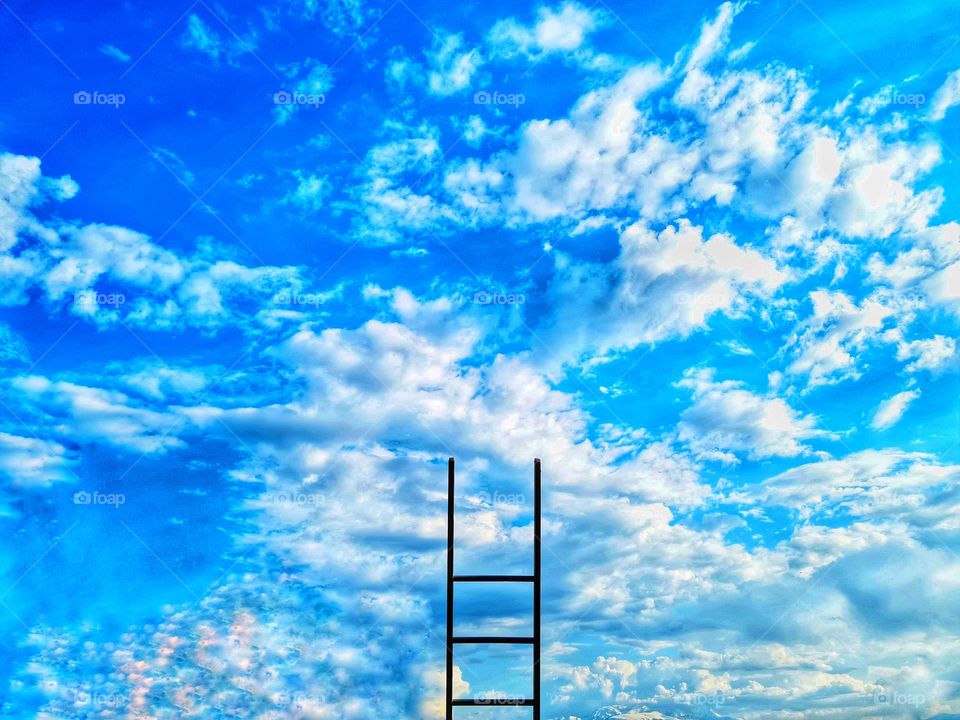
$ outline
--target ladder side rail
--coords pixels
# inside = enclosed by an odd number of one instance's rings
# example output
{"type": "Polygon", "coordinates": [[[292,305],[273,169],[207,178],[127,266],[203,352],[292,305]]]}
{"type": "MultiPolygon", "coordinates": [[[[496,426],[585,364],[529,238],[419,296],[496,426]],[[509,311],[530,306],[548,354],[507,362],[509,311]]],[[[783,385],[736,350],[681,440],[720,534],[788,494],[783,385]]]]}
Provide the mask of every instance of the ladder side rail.
{"type": "Polygon", "coordinates": [[[541,495],[541,462],[538,457],[534,462],[534,596],[533,659],[534,663],[533,684],[533,720],[540,720],[541,699],[540,692],[541,633],[540,621],[541,611],[541,534],[542,530],[541,495]]]}
{"type": "Polygon", "coordinates": [[[533,720],[540,720],[541,698],[540,688],[541,644],[541,550],[542,516],[541,463],[540,458],[534,459],[534,571],[532,576],[480,575],[454,576],[454,518],[455,460],[451,457],[448,461],[448,500],[447,567],[446,590],[447,599],[446,618],[446,677],[445,700],[446,720],[453,720],[453,707],[458,706],[496,706],[496,701],[473,699],[453,699],[453,648],[455,643],[484,644],[532,644],[533,654],[533,697],[514,700],[503,704],[533,707],[533,720]],[[454,619],[453,614],[454,586],[456,581],[481,582],[532,582],[534,591],[533,606],[533,637],[498,637],[476,636],[454,637],[454,619]]]}
{"type": "Polygon", "coordinates": [[[446,663],[445,687],[446,704],[446,720],[453,720],[453,631],[454,555],[454,502],[455,480],[455,459],[451,456],[448,461],[448,486],[447,565],[446,592],[447,597],[446,620],[446,663]]]}

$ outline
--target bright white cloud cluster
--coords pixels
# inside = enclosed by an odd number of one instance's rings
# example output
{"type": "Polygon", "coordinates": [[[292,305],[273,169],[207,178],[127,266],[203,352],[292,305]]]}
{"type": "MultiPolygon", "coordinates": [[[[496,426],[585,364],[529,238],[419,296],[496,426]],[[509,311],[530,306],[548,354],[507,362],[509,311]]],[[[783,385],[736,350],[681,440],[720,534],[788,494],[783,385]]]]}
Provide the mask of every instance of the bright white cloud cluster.
{"type": "Polygon", "coordinates": [[[7,154],[0,156],[0,176],[4,177],[0,205],[0,271],[4,279],[0,300],[5,305],[24,305],[37,290],[53,306],[66,308],[70,313],[104,326],[121,321],[136,328],[171,329],[186,326],[214,329],[225,324],[241,324],[246,315],[262,324],[290,310],[276,300],[278,294],[303,291],[304,284],[296,267],[247,266],[232,260],[216,258],[217,249],[205,245],[191,257],[183,257],[152,242],[146,235],[123,227],[95,223],[82,225],[59,220],[40,221],[35,213],[47,201],[70,199],[79,188],[68,176],[55,180],[42,176],[39,159],[7,154]]]}
{"type": "Polygon", "coordinates": [[[14,485],[33,487],[38,486],[47,486],[54,482],[72,480],[75,476],[70,466],[75,460],[63,445],[55,442],[5,433],[0,433],[0,472],[14,485]]]}
{"type": "Polygon", "coordinates": [[[675,226],[669,226],[657,233],[642,221],[628,227],[620,234],[620,253],[615,261],[607,265],[577,262],[560,253],[556,253],[557,276],[551,289],[555,310],[552,329],[545,336],[546,345],[564,361],[578,360],[580,355],[629,349],[641,344],[654,344],[667,338],[682,337],[705,327],[715,313],[735,315],[744,309],[747,298],[770,298],[787,279],[787,275],[757,249],[741,247],[730,235],[718,233],[705,239],[703,229],[682,218],[675,226]]]}
{"type": "Polygon", "coordinates": [[[817,428],[817,418],[798,412],[781,398],[759,396],[743,388],[743,383],[736,381],[717,381],[711,369],[690,369],[677,385],[691,390],[693,403],[683,414],[678,429],[679,439],[689,444],[700,455],[725,462],[736,462],[736,453],[744,453],[755,458],[782,456],[790,457],[809,452],[803,441],[829,434],[817,428]]]}
{"type": "Polygon", "coordinates": [[[519,53],[532,61],[554,52],[571,53],[579,50],[584,46],[589,34],[606,22],[602,12],[568,1],[555,8],[543,5],[537,9],[536,20],[531,26],[511,18],[497,22],[489,32],[488,39],[493,54],[509,58],[519,53]]]}

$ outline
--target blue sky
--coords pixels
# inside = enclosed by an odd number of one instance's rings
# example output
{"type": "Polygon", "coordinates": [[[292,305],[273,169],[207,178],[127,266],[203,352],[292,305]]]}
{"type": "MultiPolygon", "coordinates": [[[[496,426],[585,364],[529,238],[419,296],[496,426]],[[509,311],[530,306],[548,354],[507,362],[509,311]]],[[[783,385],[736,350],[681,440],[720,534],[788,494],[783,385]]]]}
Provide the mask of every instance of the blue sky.
{"type": "MultiPolygon", "coordinates": [[[[531,561],[531,458],[544,461],[544,717],[554,718],[960,718],[960,404],[960,236],[957,165],[960,140],[960,4],[850,2],[465,4],[302,0],[92,5],[1,1],[0,180],[0,704],[4,718],[431,718],[442,717],[446,457],[458,457],[458,572],[527,572],[531,561]]],[[[526,693],[526,650],[482,649],[457,654],[454,687],[461,696],[526,693]]],[[[529,597],[475,593],[457,606],[458,617],[520,635],[529,597]]],[[[456,717],[515,717],[528,711],[480,709],[456,717]]]]}

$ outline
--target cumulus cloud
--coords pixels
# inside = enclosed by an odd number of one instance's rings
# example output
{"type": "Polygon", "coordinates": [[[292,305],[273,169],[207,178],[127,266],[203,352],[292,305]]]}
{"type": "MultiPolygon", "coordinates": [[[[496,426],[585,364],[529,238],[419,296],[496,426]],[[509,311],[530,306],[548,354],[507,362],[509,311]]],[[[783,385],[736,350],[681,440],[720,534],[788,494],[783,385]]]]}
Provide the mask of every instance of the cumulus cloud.
{"type": "Polygon", "coordinates": [[[257,312],[277,310],[277,293],[303,291],[305,286],[298,267],[249,267],[233,260],[214,257],[221,251],[208,243],[189,256],[180,255],[153,242],[148,236],[124,227],[95,223],[81,224],[37,217],[36,210],[49,200],[69,200],[79,189],[68,176],[57,179],[43,177],[38,159],[7,154],[0,157],[4,176],[0,211],[0,274],[5,280],[0,300],[4,305],[21,305],[28,301],[28,291],[36,287],[50,304],[103,327],[122,321],[137,328],[170,329],[187,326],[215,329],[224,325],[249,323],[248,318],[261,319],[257,312]]]}
{"type": "Polygon", "coordinates": [[[692,390],[693,404],[684,411],[677,429],[678,437],[702,457],[725,462],[737,462],[737,454],[742,453],[752,458],[791,457],[811,452],[804,440],[830,435],[825,431],[817,428],[817,419],[796,410],[780,398],[760,396],[745,389],[743,383],[736,381],[717,381],[713,369],[689,369],[676,386],[692,390]]]}
{"type": "Polygon", "coordinates": [[[576,361],[578,353],[600,354],[632,348],[644,343],[653,344],[668,338],[685,337],[706,326],[714,314],[736,315],[744,309],[748,298],[769,298],[788,278],[775,263],[755,248],[742,247],[730,235],[718,233],[705,239],[703,229],[684,219],[657,232],[641,221],[624,229],[620,237],[620,253],[614,261],[606,265],[578,262],[561,253],[556,254],[557,276],[550,290],[555,311],[552,327],[545,337],[546,348],[564,361],[576,361]]]}
{"type": "Polygon", "coordinates": [[[172,434],[183,422],[175,414],[140,407],[123,393],[80,385],[65,381],[51,381],[41,376],[32,375],[19,378],[13,384],[14,392],[25,402],[34,408],[33,415],[46,418],[55,431],[67,434],[76,439],[101,441],[142,453],[160,452],[183,444],[182,440],[172,434]],[[64,424],[58,419],[65,414],[70,421],[64,424]]]}
{"type": "Polygon", "coordinates": [[[536,20],[532,25],[526,25],[514,18],[498,21],[489,32],[487,40],[493,54],[508,57],[521,54],[530,59],[536,59],[551,53],[568,53],[576,51],[583,47],[590,33],[602,25],[605,20],[601,12],[574,2],[567,1],[555,8],[543,4],[537,9],[536,20]]]}
{"type": "Polygon", "coordinates": [[[876,342],[891,319],[896,316],[896,308],[878,298],[867,298],[859,307],[844,291],[814,290],[810,295],[813,311],[811,316],[799,323],[783,349],[792,351],[794,359],[788,367],[789,372],[806,376],[809,387],[832,384],[860,376],[857,360],[858,352],[872,342],[876,342]]]}
{"type": "Polygon", "coordinates": [[[960,103],[960,70],[956,70],[949,74],[944,82],[933,95],[928,113],[928,117],[933,121],[938,121],[943,119],[950,108],[960,103]]]}
{"type": "Polygon", "coordinates": [[[687,73],[704,66],[722,50],[728,45],[731,26],[735,17],[744,7],[741,3],[726,2],[720,5],[716,17],[712,20],[705,21],[702,25],[700,35],[697,41],[690,49],[685,65],[685,69],[687,73]]]}
{"type": "Polygon", "coordinates": [[[906,367],[907,372],[917,372],[923,370],[934,371],[941,368],[956,356],[956,342],[953,338],[941,335],[936,335],[930,338],[907,341],[899,341],[897,351],[897,360],[912,360],[906,367]]]}
{"type": "MultiPolygon", "coordinates": [[[[671,67],[653,63],[630,66],[612,80],[600,79],[574,103],[566,117],[529,120],[516,129],[514,144],[488,157],[465,157],[447,162],[442,181],[416,189],[390,186],[395,181],[373,169],[375,188],[392,196],[389,206],[374,192],[366,200],[381,209],[368,225],[392,224],[420,232],[449,226],[522,225],[554,221],[577,222],[603,211],[627,211],[666,221],[714,203],[746,217],[765,219],[781,250],[821,267],[826,249],[836,250],[843,239],[885,238],[896,232],[922,231],[943,202],[940,188],[917,190],[915,186],[942,158],[936,143],[906,139],[908,126],[901,124],[836,126],[809,104],[813,93],[800,72],[774,64],[761,70],[743,68],[721,58],[729,38],[731,23],[743,6],[724,3],[715,18],[703,24],[699,41],[680,53],[671,67]]],[[[570,29],[596,26],[591,14],[568,3],[557,12],[542,7],[538,32],[510,20],[500,22],[490,36],[498,48],[580,47],[584,34],[570,29]]]]}
{"type": "Polygon", "coordinates": [[[308,212],[317,212],[324,206],[325,200],[332,190],[332,186],[327,176],[310,175],[306,176],[299,172],[296,173],[297,187],[285,196],[284,202],[291,203],[308,212]]]}
{"type": "Polygon", "coordinates": [[[26,487],[45,487],[55,482],[68,481],[76,477],[71,467],[76,461],[76,457],[62,445],[56,442],[32,437],[26,437],[0,432],[0,471],[13,486],[26,487]]]}
{"type": "MultiPolygon", "coordinates": [[[[503,226],[514,228],[540,225],[583,238],[588,228],[627,226],[636,217],[653,228],[718,207],[762,225],[767,247],[756,249],[783,274],[755,293],[733,280],[711,302],[681,303],[691,317],[664,322],[661,335],[606,317],[596,325],[616,327],[613,338],[587,339],[591,332],[575,330],[582,342],[575,355],[647,342],[647,337],[682,336],[703,325],[712,312],[749,307],[757,298],[769,299],[786,281],[800,279],[834,264],[834,282],[844,277],[850,260],[885,238],[904,235],[927,254],[888,262],[876,251],[869,265],[872,279],[883,284],[921,281],[930,300],[953,307],[949,242],[930,236],[957,232],[948,225],[938,230],[929,225],[944,200],[941,187],[917,187],[943,157],[935,141],[914,138],[906,121],[873,124],[851,120],[844,126],[810,103],[814,92],[801,72],[776,64],[761,69],[742,67],[725,54],[732,22],[743,6],[726,3],[703,25],[697,42],[680,52],[670,67],[655,63],[634,65],[612,80],[599,77],[563,117],[524,121],[503,148],[488,156],[450,158],[440,172],[443,181],[420,182],[438,166],[440,127],[424,124],[414,132],[384,123],[391,139],[372,148],[367,159],[390,156],[416,138],[428,148],[415,159],[402,152],[403,164],[368,162],[370,180],[359,199],[363,218],[356,230],[370,242],[393,242],[412,235],[503,226]]],[[[857,355],[893,326],[910,322],[915,300],[868,294],[862,297],[826,288],[812,292],[813,315],[800,323],[788,344],[796,354],[791,373],[806,376],[809,388],[858,378],[857,355]]],[[[605,282],[621,292],[625,257],[607,266],[575,262],[556,252],[554,288],[583,286],[583,295],[612,308],[612,300],[595,296],[605,282]]],[[[499,38],[518,36],[514,20],[498,26],[499,38]]],[[[668,318],[685,313],[665,300],[662,308],[668,318]]],[[[546,342],[561,355],[568,354],[563,340],[546,342]]],[[[640,306],[632,299],[626,310],[640,306]]]]}
{"type": "Polygon", "coordinates": [[[461,35],[451,34],[437,41],[437,47],[427,55],[428,62],[427,85],[430,93],[442,96],[449,95],[468,87],[482,62],[480,52],[476,48],[467,50],[463,48],[463,39],[461,35]]]}
{"type": "Polygon", "coordinates": [[[877,409],[871,422],[871,428],[878,430],[885,430],[896,424],[902,417],[912,402],[920,396],[920,390],[908,390],[896,394],[884,400],[877,409]]]}
{"type": "Polygon", "coordinates": [[[751,494],[763,502],[792,508],[807,516],[841,517],[847,513],[860,517],[873,519],[892,518],[904,519],[921,526],[957,527],[957,522],[951,510],[960,500],[951,487],[960,472],[960,467],[941,463],[929,454],[908,452],[890,448],[881,450],[863,450],[839,459],[827,459],[794,467],[765,481],[751,494]]]}
{"type": "Polygon", "coordinates": [[[924,283],[924,288],[933,301],[947,306],[956,314],[960,315],[960,260],[930,276],[924,283]]]}

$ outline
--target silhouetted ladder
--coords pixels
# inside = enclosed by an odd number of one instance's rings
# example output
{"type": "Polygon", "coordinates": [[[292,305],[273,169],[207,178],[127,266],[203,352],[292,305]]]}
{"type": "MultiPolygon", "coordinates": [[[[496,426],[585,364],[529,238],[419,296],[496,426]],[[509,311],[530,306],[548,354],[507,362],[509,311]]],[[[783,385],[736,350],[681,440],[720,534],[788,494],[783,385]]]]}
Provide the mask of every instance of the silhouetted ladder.
{"type": "Polygon", "coordinates": [[[534,575],[454,575],[454,518],[455,462],[451,456],[448,462],[448,519],[447,574],[446,657],[446,720],[453,720],[453,708],[457,706],[524,706],[533,708],[533,720],[540,720],[540,670],[541,558],[541,463],[539,458],[534,460],[534,575]],[[533,698],[473,699],[453,699],[453,649],[455,644],[531,644],[533,651],[533,698]],[[520,582],[533,584],[533,636],[522,636],[454,636],[454,585],[459,582],[488,582],[493,583],[520,582]]]}

